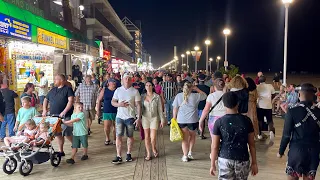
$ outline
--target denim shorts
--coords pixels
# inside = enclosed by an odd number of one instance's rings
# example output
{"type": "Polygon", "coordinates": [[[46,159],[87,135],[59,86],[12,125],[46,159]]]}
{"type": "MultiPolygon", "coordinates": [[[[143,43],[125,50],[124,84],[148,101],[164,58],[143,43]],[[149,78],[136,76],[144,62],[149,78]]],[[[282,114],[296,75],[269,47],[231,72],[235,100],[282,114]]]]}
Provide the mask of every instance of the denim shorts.
{"type": "Polygon", "coordinates": [[[179,127],[182,128],[186,128],[187,127],[190,131],[194,131],[198,129],[199,125],[199,122],[195,123],[184,124],[178,123],[179,127]]]}
{"type": "Polygon", "coordinates": [[[40,104],[42,105],[46,96],[39,96],[40,104]]]}
{"type": "Polygon", "coordinates": [[[126,119],[116,118],[116,135],[117,137],[121,137],[124,136],[124,132],[126,129],[126,133],[127,137],[133,137],[133,133],[135,128],[134,123],[135,119],[133,118],[126,119]]]}

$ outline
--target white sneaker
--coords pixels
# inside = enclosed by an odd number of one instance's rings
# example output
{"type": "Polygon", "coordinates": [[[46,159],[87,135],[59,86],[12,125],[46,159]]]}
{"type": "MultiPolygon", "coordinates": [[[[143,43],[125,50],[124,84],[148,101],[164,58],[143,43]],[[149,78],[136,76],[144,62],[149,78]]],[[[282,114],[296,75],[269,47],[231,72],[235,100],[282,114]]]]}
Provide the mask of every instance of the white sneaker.
{"type": "Polygon", "coordinates": [[[187,156],[183,156],[182,159],[183,162],[188,162],[188,157],[187,156]]]}
{"type": "Polygon", "coordinates": [[[188,154],[187,158],[188,157],[189,158],[187,159],[194,160],[194,156],[193,158],[192,154],[188,154]]]}
{"type": "Polygon", "coordinates": [[[258,139],[261,140],[263,139],[263,136],[262,135],[258,135],[258,139]]]}
{"type": "Polygon", "coordinates": [[[273,142],[274,140],[275,135],[271,130],[270,132],[270,142],[273,142]]]}

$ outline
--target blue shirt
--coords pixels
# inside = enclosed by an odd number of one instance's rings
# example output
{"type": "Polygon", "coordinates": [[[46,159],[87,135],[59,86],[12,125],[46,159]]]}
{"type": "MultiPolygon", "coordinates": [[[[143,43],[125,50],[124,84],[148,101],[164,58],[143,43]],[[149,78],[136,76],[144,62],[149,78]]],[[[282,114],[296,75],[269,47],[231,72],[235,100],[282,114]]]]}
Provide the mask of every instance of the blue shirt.
{"type": "Polygon", "coordinates": [[[298,96],[298,92],[297,94],[294,90],[293,92],[291,92],[288,94],[287,101],[288,104],[296,104],[298,101],[299,97],[298,96]]]}
{"type": "Polygon", "coordinates": [[[103,107],[103,113],[117,113],[117,108],[113,106],[112,106],[111,102],[115,91],[116,90],[112,91],[107,88],[106,87],[104,92],[103,107]]]}

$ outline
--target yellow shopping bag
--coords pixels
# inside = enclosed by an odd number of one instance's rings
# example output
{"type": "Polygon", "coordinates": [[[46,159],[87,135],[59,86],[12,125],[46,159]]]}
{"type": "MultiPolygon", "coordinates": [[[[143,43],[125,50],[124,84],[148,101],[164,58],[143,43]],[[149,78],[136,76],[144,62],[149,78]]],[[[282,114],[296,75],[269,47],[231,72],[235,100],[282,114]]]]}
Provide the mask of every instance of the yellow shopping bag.
{"type": "Polygon", "coordinates": [[[183,135],[181,130],[178,124],[176,119],[172,118],[171,120],[170,131],[170,140],[171,142],[180,141],[183,139],[183,135]]]}

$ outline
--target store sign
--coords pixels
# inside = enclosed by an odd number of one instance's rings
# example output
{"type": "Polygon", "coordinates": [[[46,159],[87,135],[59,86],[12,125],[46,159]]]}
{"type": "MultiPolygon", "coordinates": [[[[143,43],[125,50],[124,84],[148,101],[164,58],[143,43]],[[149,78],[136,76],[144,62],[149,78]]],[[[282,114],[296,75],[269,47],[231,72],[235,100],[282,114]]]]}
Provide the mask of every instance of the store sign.
{"type": "Polygon", "coordinates": [[[63,36],[50,32],[40,28],[37,28],[38,33],[37,40],[38,38],[38,43],[50,46],[55,47],[62,49],[67,49],[67,38],[63,36]]]}
{"type": "Polygon", "coordinates": [[[33,14],[43,17],[44,17],[44,11],[27,2],[24,1],[26,0],[2,0],[8,3],[12,4],[22,9],[29,11],[33,14]]]}
{"type": "Polygon", "coordinates": [[[109,60],[111,59],[111,53],[109,51],[105,50],[103,52],[103,59],[108,61],[109,60]]]}
{"type": "Polygon", "coordinates": [[[4,35],[18,38],[26,40],[31,40],[31,25],[22,21],[17,20],[11,17],[1,14],[0,15],[0,35],[4,35]]]}

